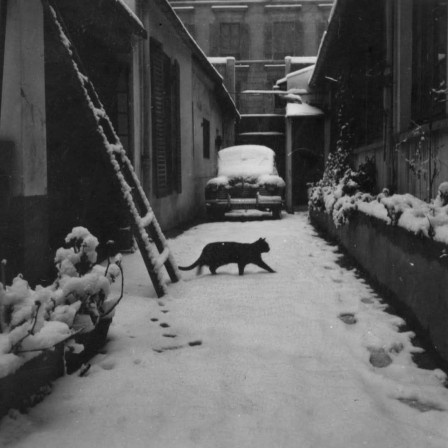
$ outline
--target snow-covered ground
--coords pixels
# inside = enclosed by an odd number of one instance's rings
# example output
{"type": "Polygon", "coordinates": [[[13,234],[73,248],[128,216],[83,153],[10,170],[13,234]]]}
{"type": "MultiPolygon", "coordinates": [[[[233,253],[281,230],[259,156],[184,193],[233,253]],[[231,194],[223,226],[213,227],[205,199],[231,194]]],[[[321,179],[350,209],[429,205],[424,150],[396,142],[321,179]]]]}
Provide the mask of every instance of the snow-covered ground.
{"type": "Polygon", "coordinates": [[[169,296],[157,301],[139,253],[124,257],[126,294],[117,311],[105,351],[92,360],[92,367],[83,378],[75,374],[58,380],[49,396],[26,415],[13,413],[0,423],[0,446],[50,448],[56,447],[245,448],[271,448],[448,447],[448,390],[443,387],[444,373],[419,369],[411,360],[410,334],[397,331],[402,320],[387,313],[374,292],[355,272],[339,267],[337,249],[316,236],[304,212],[293,215],[284,215],[282,220],[231,221],[198,225],[169,242],[179,265],[189,265],[198,257],[204,245],[213,241],[232,241],[251,242],[266,236],[272,250],[262,258],[278,272],[272,274],[250,264],[241,278],[235,265],[221,267],[215,277],[205,269],[199,277],[194,271],[184,272],[182,281],[169,287],[169,296]]]}

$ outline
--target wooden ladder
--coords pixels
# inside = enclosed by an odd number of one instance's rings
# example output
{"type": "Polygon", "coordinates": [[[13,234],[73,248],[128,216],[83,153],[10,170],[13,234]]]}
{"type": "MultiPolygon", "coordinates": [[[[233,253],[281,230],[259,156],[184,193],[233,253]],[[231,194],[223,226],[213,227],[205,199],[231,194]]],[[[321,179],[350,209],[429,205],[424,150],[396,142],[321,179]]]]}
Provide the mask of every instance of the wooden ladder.
{"type": "Polygon", "coordinates": [[[43,0],[44,8],[60,40],[63,50],[79,82],[83,95],[94,120],[104,145],[104,153],[109,161],[109,165],[120,189],[133,233],[152,282],[158,297],[162,297],[166,292],[166,278],[161,269],[164,265],[172,282],[177,282],[180,278],[180,274],[157,220],[129,159],[119,139],[92,83],[87,76],[81,60],[68,36],[65,25],[55,6],[50,5],[49,0],[43,0]]]}

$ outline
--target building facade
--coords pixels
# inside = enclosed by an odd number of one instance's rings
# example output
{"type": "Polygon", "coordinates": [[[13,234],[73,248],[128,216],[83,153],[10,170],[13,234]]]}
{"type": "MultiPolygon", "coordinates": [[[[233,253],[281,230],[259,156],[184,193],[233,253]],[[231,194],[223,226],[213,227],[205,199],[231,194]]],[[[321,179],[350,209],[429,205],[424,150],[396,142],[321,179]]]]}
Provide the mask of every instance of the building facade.
{"type": "Polygon", "coordinates": [[[349,125],[355,167],[368,160],[374,160],[377,174],[377,190],[387,187],[393,192],[410,193],[422,199],[428,200],[435,197],[439,183],[448,179],[448,125],[447,78],[448,66],[447,51],[448,39],[446,2],[439,0],[396,0],[392,1],[338,0],[334,6],[328,29],[322,44],[310,85],[319,96],[327,114],[325,145],[327,153],[335,148],[341,133],[338,114],[343,110],[344,122],[349,125]]]}
{"type": "Polygon", "coordinates": [[[259,143],[268,145],[275,150],[279,158],[283,160],[284,136],[284,105],[277,101],[275,95],[269,93],[278,79],[282,78],[288,73],[313,64],[322,36],[326,28],[332,1],[298,0],[277,1],[267,0],[172,0],[171,5],[208,57],[213,57],[213,63],[223,72],[224,57],[234,57],[234,81],[232,85],[236,103],[241,115],[236,137],[238,143],[259,143]]]}
{"type": "MultiPolygon", "coordinates": [[[[81,90],[79,75],[67,61],[64,43],[53,26],[51,10],[40,0],[9,0],[0,2],[0,220],[0,259],[8,259],[9,278],[22,272],[31,284],[45,281],[55,248],[64,244],[63,238],[74,226],[83,225],[99,238],[103,248],[108,239],[113,239],[126,249],[129,242],[128,224],[110,167],[104,160],[104,146],[81,90]]],[[[235,105],[220,76],[191,38],[169,5],[164,0],[146,0],[138,3],[113,0],[50,0],[49,5],[58,11],[83,70],[92,82],[105,109],[133,164],[162,228],[169,229],[192,219],[205,208],[203,189],[206,179],[215,174],[218,143],[233,144],[234,123],[238,116],[235,105]]]]}

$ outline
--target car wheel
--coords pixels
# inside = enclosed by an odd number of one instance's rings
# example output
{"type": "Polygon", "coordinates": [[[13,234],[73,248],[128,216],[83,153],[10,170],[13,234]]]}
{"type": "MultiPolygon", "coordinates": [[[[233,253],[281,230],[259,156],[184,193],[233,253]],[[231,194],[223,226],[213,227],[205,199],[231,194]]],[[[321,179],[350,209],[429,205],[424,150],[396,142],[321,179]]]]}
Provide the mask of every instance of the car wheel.
{"type": "Polygon", "coordinates": [[[273,219],[281,219],[281,210],[280,208],[276,208],[272,210],[272,213],[273,219]]]}

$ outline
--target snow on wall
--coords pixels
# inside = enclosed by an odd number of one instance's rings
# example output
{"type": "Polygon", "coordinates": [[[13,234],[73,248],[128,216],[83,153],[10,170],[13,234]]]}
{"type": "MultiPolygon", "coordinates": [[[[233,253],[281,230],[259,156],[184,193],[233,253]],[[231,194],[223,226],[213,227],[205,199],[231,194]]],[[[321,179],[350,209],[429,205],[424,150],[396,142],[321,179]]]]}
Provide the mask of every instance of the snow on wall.
{"type": "Polygon", "coordinates": [[[365,193],[358,192],[352,195],[344,194],[341,184],[335,187],[315,187],[312,191],[309,202],[309,207],[325,211],[333,216],[333,220],[336,226],[344,225],[350,218],[352,212],[358,210],[363,213],[381,220],[389,224],[403,228],[417,236],[429,238],[448,245],[448,206],[444,197],[447,189],[442,183],[437,198],[431,203],[425,202],[409,194],[396,194],[390,196],[386,193],[382,193],[375,197],[365,193]]]}

